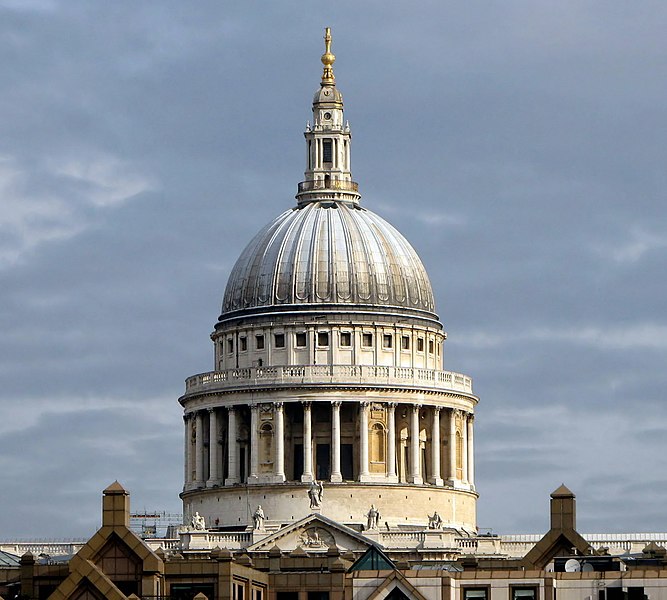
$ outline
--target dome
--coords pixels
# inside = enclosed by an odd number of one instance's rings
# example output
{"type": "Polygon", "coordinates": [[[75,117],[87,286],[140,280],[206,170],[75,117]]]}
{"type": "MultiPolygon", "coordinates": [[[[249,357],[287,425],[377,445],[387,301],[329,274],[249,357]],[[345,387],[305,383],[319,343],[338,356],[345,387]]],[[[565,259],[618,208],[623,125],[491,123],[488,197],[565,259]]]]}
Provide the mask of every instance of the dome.
{"type": "Polygon", "coordinates": [[[323,201],[309,203],[285,212],[260,231],[245,249],[233,268],[225,291],[221,320],[235,315],[228,314],[250,311],[263,307],[285,307],[298,304],[300,311],[308,305],[344,305],[351,310],[366,310],[370,307],[396,308],[429,313],[426,317],[435,319],[432,287],[424,266],[413,248],[399,232],[376,214],[357,205],[340,202],[323,201]]]}

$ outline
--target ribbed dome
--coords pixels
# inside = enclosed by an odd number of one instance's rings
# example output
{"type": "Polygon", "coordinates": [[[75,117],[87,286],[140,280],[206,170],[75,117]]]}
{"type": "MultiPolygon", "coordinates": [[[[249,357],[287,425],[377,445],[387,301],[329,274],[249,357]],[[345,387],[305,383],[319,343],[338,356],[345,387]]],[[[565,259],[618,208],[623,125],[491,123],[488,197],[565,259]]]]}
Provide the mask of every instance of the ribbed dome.
{"type": "Polygon", "coordinates": [[[245,249],[233,268],[225,292],[223,304],[223,317],[232,312],[270,306],[339,304],[381,307],[400,307],[433,313],[434,303],[431,285],[422,263],[413,248],[397,230],[372,212],[360,207],[338,202],[312,202],[285,212],[258,233],[245,249]]]}

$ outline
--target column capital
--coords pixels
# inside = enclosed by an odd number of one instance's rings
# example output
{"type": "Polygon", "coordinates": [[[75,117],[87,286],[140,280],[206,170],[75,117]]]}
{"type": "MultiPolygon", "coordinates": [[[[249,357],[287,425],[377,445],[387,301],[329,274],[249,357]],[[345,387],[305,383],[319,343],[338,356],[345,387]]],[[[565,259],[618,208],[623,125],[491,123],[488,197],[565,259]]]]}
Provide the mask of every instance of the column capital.
{"type": "Polygon", "coordinates": [[[183,419],[185,423],[189,422],[192,419],[193,415],[192,413],[187,413],[183,414],[183,419]]]}
{"type": "Polygon", "coordinates": [[[468,422],[473,423],[475,419],[475,417],[474,413],[467,413],[468,422]]]}
{"type": "Polygon", "coordinates": [[[284,403],[282,402],[273,402],[273,405],[274,409],[281,410],[283,409],[284,403]]]}
{"type": "Polygon", "coordinates": [[[422,407],[422,405],[420,404],[412,404],[411,407],[413,411],[419,411],[422,407]]]}
{"type": "Polygon", "coordinates": [[[252,403],[254,404],[250,404],[250,410],[253,412],[259,412],[260,408],[260,405],[257,403],[252,403]]]}
{"type": "Polygon", "coordinates": [[[399,403],[391,401],[393,402],[387,402],[386,404],[387,408],[393,411],[397,406],[398,404],[399,403]]]}
{"type": "Polygon", "coordinates": [[[312,402],[310,401],[301,401],[302,406],[304,410],[310,410],[312,406],[312,402]]]}
{"type": "Polygon", "coordinates": [[[443,407],[435,405],[431,407],[434,412],[437,413],[441,412],[442,408],[443,407]]]}
{"type": "Polygon", "coordinates": [[[340,408],[341,404],[342,406],[342,401],[338,400],[336,400],[331,402],[331,406],[334,408],[340,408]]]}
{"type": "Polygon", "coordinates": [[[372,403],[369,401],[364,400],[359,403],[361,408],[365,411],[370,407],[372,403]]]}
{"type": "Polygon", "coordinates": [[[463,411],[460,409],[456,408],[452,408],[451,410],[452,412],[452,416],[456,418],[461,418],[463,414],[463,411]]]}
{"type": "Polygon", "coordinates": [[[215,407],[211,407],[205,410],[210,414],[215,412],[216,410],[216,408],[215,407]]]}
{"type": "Polygon", "coordinates": [[[233,413],[238,408],[234,405],[231,405],[227,407],[228,414],[229,413],[233,413]]]}

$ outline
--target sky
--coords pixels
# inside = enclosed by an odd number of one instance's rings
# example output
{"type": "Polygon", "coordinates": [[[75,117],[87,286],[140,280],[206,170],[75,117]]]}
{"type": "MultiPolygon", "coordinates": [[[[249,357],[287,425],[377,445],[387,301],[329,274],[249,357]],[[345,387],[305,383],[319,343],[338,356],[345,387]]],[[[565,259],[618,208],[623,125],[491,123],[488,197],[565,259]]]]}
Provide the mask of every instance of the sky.
{"type": "Polygon", "coordinates": [[[667,432],[667,221],[665,212],[667,104],[667,6],[664,2],[578,1],[291,2],[0,0],[0,385],[0,540],[87,537],[100,525],[101,491],[117,478],[132,494],[132,509],[179,512],[183,472],[181,396],[185,377],[213,368],[212,333],[231,266],[257,230],[291,205],[305,167],[303,133],[320,77],[324,26],[332,27],[336,77],[353,133],[352,171],[366,206],[399,228],[420,254],[432,280],[438,313],[446,328],[445,368],[471,375],[480,400],[474,424],[479,527],[499,533],[542,533],[548,529],[548,494],[564,482],[577,495],[580,532],[666,531],[667,432]]]}

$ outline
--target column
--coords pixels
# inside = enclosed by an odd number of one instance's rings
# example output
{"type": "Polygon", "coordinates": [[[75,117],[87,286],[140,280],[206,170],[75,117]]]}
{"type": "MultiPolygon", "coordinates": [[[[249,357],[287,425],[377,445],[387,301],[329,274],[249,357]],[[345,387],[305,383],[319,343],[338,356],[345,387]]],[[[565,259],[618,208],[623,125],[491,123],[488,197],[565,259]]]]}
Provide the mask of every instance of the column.
{"type": "Polygon", "coordinates": [[[204,486],[203,473],[203,457],[204,450],[203,445],[203,411],[197,411],[195,417],[195,428],[196,426],[195,435],[195,481],[193,482],[195,487],[200,487],[204,486]]]}
{"type": "Polygon", "coordinates": [[[284,461],[284,408],[282,402],[277,402],[273,404],[274,408],[275,429],[274,430],[274,482],[285,482],[284,461]]]}
{"type": "Polygon", "coordinates": [[[360,405],[359,421],[360,445],[360,458],[359,481],[365,481],[369,479],[368,460],[368,402],[361,402],[360,405]]]}
{"type": "Polygon", "coordinates": [[[420,469],[420,446],[419,433],[420,429],[419,424],[419,417],[420,405],[412,405],[411,409],[410,430],[411,428],[410,439],[410,474],[408,478],[408,482],[418,484],[422,484],[423,480],[420,469]]]}
{"type": "Polygon", "coordinates": [[[301,476],[301,482],[309,482],[313,480],[312,455],[312,419],[311,402],[302,402],[303,410],[303,472],[301,476]]]}
{"type": "Polygon", "coordinates": [[[455,485],[457,480],[456,473],[456,415],[457,411],[454,409],[450,409],[449,414],[449,477],[448,481],[453,486],[455,485]]]}
{"type": "Polygon", "coordinates": [[[393,402],[387,403],[387,413],[388,417],[387,424],[387,479],[393,482],[397,482],[398,480],[396,470],[396,450],[395,427],[395,409],[397,404],[393,402]]]}
{"type": "Polygon", "coordinates": [[[258,431],[259,415],[259,404],[254,404],[250,406],[251,412],[251,421],[250,432],[251,436],[250,461],[250,473],[248,477],[248,483],[258,483],[259,465],[258,431]]]}
{"type": "Polygon", "coordinates": [[[341,463],[341,446],[340,441],[341,437],[340,418],[340,413],[341,401],[332,401],[332,429],[331,450],[332,464],[330,482],[342,482],[341,463]]]}
{"type": "Polygon", "coordinates": [[[187,413],[183,415],[185,433],[184,454],[184,490],[189,489],[192,481],[191,458],[191,413],[187,413]]]}
{"type": "Polygon", "coordinates": [[[208,409],[209,415],[209,478],[206,485],[209,487],[218,486],[220,482],[218,461],[219,457],[218,429],[217,420],[217,412],[215,408],[208,409]]]}
{"type": "Polygon", "coordinates": [[[238,461],[237,446],[237,432],[236,409],[234,406],[228,406],[228,477],[225,481],[225,485],[233,485],[239,483],[240,477],[240,465],[238,461]]]}
{"type": "Polygon", "coordinates": [[[436,406],[432,408],[433,413],[431,442],[432,458],[432,472],[429,481],[436,486],[440,486],[444,485],[441,473],[441,466],[440,461],[441,453],[440,430],[440,407],[436,406]]]}
{"type": "Polygon", "coordinates": [[[467,413],[463,413],[462,424],[462,479],[462,483],[468,483],[468,464],[467,455],[468,451],[467,446],[467,413]]]}
{"type": "Polygon", "coordinates": [[[468,439],[467,442],[468,477],[468,481],[472,490],[474,487],[474,441],[473,432],[474,414],[470,414],[468,419],[467,428],[468,439]]]}

